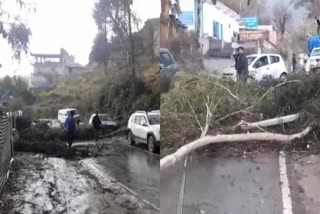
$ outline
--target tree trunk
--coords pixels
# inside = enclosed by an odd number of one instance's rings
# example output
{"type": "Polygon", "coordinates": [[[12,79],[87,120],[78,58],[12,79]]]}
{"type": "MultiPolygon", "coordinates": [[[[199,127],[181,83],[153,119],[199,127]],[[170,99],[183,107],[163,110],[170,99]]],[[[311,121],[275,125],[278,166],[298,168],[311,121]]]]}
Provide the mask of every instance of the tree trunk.
{"type": "Polygon", "coordinates": [[[170,155],[166,156],[160,160],[160,170],[161,170],[175,164],[179,160],[191,152],[199,148],[210,144],[219,143],[239,142],[262,141],[269,141],[286,142],[290,142],[296,139],[300,139],[307,135],[311,131],[311,127],[307,127],[306,129],[299,133],[291,135],[287,135],[271,133],[255,133],[239,134],[227,135],[207,136],[203,137],[184,146],[183,146],[174,153],[170,155]]]}
{"type": "Polygon", "coordinates": [[[132,33],[132,20],[131,7],[132,1],[130,0],[128,2],[128,22],[129,32],[130,48],[130,58],[131,74],[134,79],[136,75],[135,72],[135,55],[134,51],[135,49],[134,45],[134,41],[132,33]]]}

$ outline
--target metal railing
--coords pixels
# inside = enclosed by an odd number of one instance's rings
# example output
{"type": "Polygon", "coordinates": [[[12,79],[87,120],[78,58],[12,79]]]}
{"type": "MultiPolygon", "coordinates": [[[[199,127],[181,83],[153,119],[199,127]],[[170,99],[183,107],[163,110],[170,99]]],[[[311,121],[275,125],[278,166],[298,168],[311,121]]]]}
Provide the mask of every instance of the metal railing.
{"type": "Polygon", "coordinates": [[[6,115],[2,114],[1,116],[0,114],[0,194],[2,190],[7,179],[8,179],[11,162],[12,162],[14,153],[13,150],[13,145],[11,135],[12,129],[13,117],[6,115]]]}

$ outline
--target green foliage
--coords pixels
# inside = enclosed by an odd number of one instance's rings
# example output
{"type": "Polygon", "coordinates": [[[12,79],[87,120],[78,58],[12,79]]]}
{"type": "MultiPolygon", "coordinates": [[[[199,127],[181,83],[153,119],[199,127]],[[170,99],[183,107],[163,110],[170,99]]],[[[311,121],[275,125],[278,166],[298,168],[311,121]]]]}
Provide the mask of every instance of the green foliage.
{"type": "Polygon", "coordinates": [[[30,117],[20,116],[18,117],[16,117],[16,128],[19,132],[20,131],[30,128],[31,126],[32,121],[30,117]]]}
{"type": "Polygon", "coordinates": [[[17,110],[21,109],[24,105],[31,105],[35,102],[35,98],[34,96],[28,88],[28,85],[26,81],[20,77],[14,77],[12,78],[8,76],[6,76],[1,80],[0,81],[0,89],[5,92],[9,95],[13,97],[13,100],[10,101],[10,109],[13,110],[17,110]]]}
{"type": "Polygon", "coordinates": [[[146,89],[143,81],[139,78],[135,79],[130,78],[128,75],[121,75],[117,77],[106,83],[105,87],[101,90],[100,95],[98,101],[98,105],[101,112],[108,112],[116,116],[120,115],[124,116],[125,120],[128,118],[131,113],[137,110],[152,110],[159,109],[160,102],[159,101],[159,91],[152,92],[152,91],[146,89]]]}
{"type": "MultiPolygon", "coordinates": [[[[4,5],[5,1],[0,2],[0,12],[1,10],[0,17],[0,34],[4,40],[6,40],[9,45],[10,45],[16,59],[20,59],[21,55],[22,51],[23,52],[27,53],[30,40],[31,32],[30,28],[24,23],[23,24],[22,19],[17,16],[14,15],[16,14],[11,14],[11,11],[7,11],[7,10],[4,5]],[[6,21],[10,18],[14,16],[16,18],[12,21],[6,21]]],[[[34,5],[29,4],[22,0],[16,0],[16,2],[20,7],[20,9],[26,9],[30,12],[33,9],[35,12],[35,8],[34,5]]]]}
{"type": "Polygon", "coordinates": [[[94,40],[92,49],[89,56],[89,62],[91,63],[95,62],[99,63],[106,64],[110,56],[111,49],[110,51],[109,43],[107,41],[106,35],[102,33],[98,33],[96,36],[96,38],[94,40]]]}
{"type": "Polygon", "coordinates": [[[160,89],[161,93],[166,93],[170,90],[172,85],[171,86],[172,81],[172,77],[171,77],[167,75],[160,75],[160,89]]]}

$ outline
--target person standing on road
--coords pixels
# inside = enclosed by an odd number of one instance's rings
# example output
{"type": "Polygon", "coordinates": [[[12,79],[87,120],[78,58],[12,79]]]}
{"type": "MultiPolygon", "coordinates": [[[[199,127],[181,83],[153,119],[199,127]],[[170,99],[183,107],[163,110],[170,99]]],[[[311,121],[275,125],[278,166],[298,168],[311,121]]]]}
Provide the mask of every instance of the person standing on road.
{"type": "Polygon", "coordinates": [[[317,24],[317,33],[319,36],[320,32],[320,16],[316,16],[318,17],[315,17],[317,24]]]}
{"type": "Polygon", "coordinates": [[[75,111],[71,111],[68,116],[65,122],[65,126],[67,129],[67,136],[68,140],[69,148],[71,148],[74,138],[74,134],[76,129],[76,122],[74,118],[75,111]]]}
{"type": "Polygon", "coordinates": [[[96,113],[94,117],[93,116],[92,124],[95,130],[95,139],[97,143],[99,136],[99,135],[101,128],[102,123],[99,116],[99,112],[97,110],[96,113]]]}
{"type": "Polygon", "coordinates": [[[248,78],[248,61],[246,56],[244,52],[244,48],[243,47],[239,47],[238,49],[238,53],[236,65],[237,77],[241,82],[246,83],[248,78]]]}
{"type": "Polygon", "coordinates": [[[238,53],[239,55],[238,49],[235,49],[234,54],[233,52],[233,57],[235,64],[235,68],[237,68],[237,63],[238,53]]]}
{"type": "Polygon", "coordinates": [[[292,72],[295,73],[296,72],[296,68],[297,62],[296,55],[297,54],[293,53],[292,58],[292,72]]]}

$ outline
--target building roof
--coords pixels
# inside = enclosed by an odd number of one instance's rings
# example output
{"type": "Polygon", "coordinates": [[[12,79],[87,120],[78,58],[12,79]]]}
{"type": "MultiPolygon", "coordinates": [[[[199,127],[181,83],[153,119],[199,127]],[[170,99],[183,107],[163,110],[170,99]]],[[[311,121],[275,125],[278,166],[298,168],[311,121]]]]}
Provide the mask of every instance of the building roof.
{"type": "Polygon", "coordinates": [[[35,57],[46,58],[59,58],[62,56],[59,54],[33,54],[32,52],[31,56],[35,57]]]}
{"type": "MultiPolygon", "coordinates": [[[[218,2],[217,0],[216,5],[214,5],[217,9],[221,11],[226,15],[238,21],[242,20],[241,19],[240,15],[236,12],[219,1],[218,2]]],[[[213,4],[212,0],[205,0],[206,3],[213,4]]]]}

